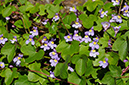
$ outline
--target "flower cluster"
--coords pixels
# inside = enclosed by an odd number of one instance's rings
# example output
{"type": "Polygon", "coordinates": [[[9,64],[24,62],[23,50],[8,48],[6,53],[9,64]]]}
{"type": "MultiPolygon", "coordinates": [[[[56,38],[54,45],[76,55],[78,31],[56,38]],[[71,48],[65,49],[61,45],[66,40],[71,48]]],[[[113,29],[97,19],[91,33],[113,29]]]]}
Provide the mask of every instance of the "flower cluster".
{"type": "Polygon", "coordinates": [[[7,38],[3,38],[3,34],[1,34],[0,37],[0,44],[5,44],[5,43],[8,39],[7,38]]]}
{"type": "Polygon", "coordinates": [[[128,9],[129,11],[129,6],[125,3],[124,7],[120,10],[124,12],[123,15],[129,17],[129,13],[128,9]]]}

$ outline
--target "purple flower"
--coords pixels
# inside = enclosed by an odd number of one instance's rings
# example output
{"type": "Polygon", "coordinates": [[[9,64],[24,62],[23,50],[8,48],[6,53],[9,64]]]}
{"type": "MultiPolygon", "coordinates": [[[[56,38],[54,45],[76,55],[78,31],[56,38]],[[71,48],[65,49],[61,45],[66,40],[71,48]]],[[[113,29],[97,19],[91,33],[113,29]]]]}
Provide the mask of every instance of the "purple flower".
{"type": "Polygon", "coordinates": [[[5,44],[5,43],[8,39],[7,38],[3,38],[3,34],[1,34],[0,37],[0,44],[5,44]]]}
{"type": "Polygon", "coordinates": [[[113,2],[114,7],[115,5],[119,5],[120,3],[120,1],[118,0],[111,0],[111,2],[113,2]]]}
{"type": "Polygon", "coordinates": [[[20,66],[21,61],[19,60],[24,56],[22,54],[18,54],[18,57],[15,57],[13,60],[14,63],[16,63],[16,66],[20,66]]]}
{"type": "Polygon", "coordinates": [[[72,27],[77,28],[83,27],[82,26],[79,22],[79,18],[77,18],[75,24],[72,25],[72,27]]]}
{"type": "Polygon", "coordinates": [[[99,49],[99,44],[98,46],[97,42],[94,41],[88,45],[93,49],[96,49],[94,48],[99,49]]]}
{"type": "Polygon", "coordinates": [[[34,36],[38,35],[38,32],[37,27],[33,27],[34,29],[35,30],[29,32],[32,33],[33,37],[34,36]]]}
{"type": "Polygon", "coordinates": [[[47,38],[48,37],[44,36],[41,42],[43,43],[48,42],[47,39],[47,38]]]}
{"type": "Polygon", "coordinates": [[[6,67],[5,66],[4,62],[0,62],[0,67],[2,68],[6,67]]]}
{"type": "Polygon", "coordinates": [[[100,17],[103,18],[105,14],[107,16],[108,11],[105,11],[105,13],[102,9],[98,12],[100,12],[100,17]]]}
{"type": "Polygon", "coordinates": [[[53,59],[49,59],[51,60],[48,62],[50,62],[52,67],[54,66],[55,67],[60,59],[61,58],[57,58],[53,59]]]}
{"type": "Polygon", "coordinates": [[[10,20],[10,17],[7,17],[4,19],[9,20],[10,20]]]}
{"type": "Polygon", "coordinates": [[[68,66],[68,70],[71,70],[69,71],[74,72],[74,69],[72,67],[68,66]]]}
{"type": "MultiPolygon", "coordinates": [[[[89,30],[88,35],[91,36],[89,35],[94,36],[94,32],[93,27],[89,30]]],[[[86,31],[86,33],[87,33],[87,32],[86,31]]]]}
{"type": "Polygon", "coordinates": [[[124,63],[129,61],[127,60],[129,59],[124,59],[123,61],[124,63]]]}
{"type": "Polygon", "coordinates": [[[125,3],[124,7],[120,10],[123,11],[124,11],[129,9],[129,6],[125,3]]]}
{"type": "Polygon", "coordinates": [[[13,40],[9,40],[11,41],[11,43],[17,42],[17,37],[15,36],[14,35],[13,40]]]}
{"type": "Polygon", "coordinates": [[[95,38],[93,38],[93,41],[98,42],[99,41],[99,37],[98,36],[95,38]]]}
{"type": "Polygon", "coordinates": [[[64,39],[67,41],[65,42],[72,41],[73,41],[72,36],[73,35],[68,34],[70,35],[64,36],[64,39]]]}
{"type": "Polygon", "coordinates": [[[97,51],[93,49],[93,51],[92,49],[89,55],[90,55],[90,56],[95,58],[98,54],[99,56],[99,52],[95,52],[97,51]]]}
{"type": "Polygon", "coordinates": [[[44,45],[43,45],[39,47],[44,49],[44,51],[51,49],[50,48],[48,44],[48,42],[45,42],[44,45]]]}
{"type": "Polygon", "coordinates": [[[82,37],[82,42],[85,41],[83,42],[87,43],[91,41],[91,38],[89,37],[87,32],[85,32],[85,35],[83,39],[82,37]]]}
{"type": "Polygon", "coordinates": [[[30,41],[33,46],[35,43],[33,39],[33,35],[29,35],[29,38],[26,42],[27,45],[30,41]]]}
{"type": "Polygon", "coordinates": [[[112,47],[111,43],[111,39],[109,39],[108,42],[108,48],[111,48],[112,47]]]}
{"type": "Polygon", "coordinates": [[[76,6],[74,7],[70,7],[69,11],[70,10],[72,12],[77,12],[76,6]]]}
{"type": "Polygon", "coordinates": [[[52,78],[56,78],[54,74],[54,72],[50,71],[50,77],[52,78]]]}
{"type": "Polygon", "coordinates": [[[81,42],[82,37],[78,35],[78,30],[74,30],[73,40],[77,40],[77,41],[81,42]]]}
{"type": "Polygon", "coordinates": [[[40,22],[44,25],[46,25],[49,19],[45,20],[44,22],[40,22]]]}
{"type": "Polygon", "coordinates": [[[106,59],[103,61],[99,61],[100,65],[98,65],[103,67],[101,68],[106,68],[108,65],[108,58],[104,58],[106,59]]]}
{"type": "Polygon", "coordinates": [[[129,11],[127,10],[125,10],[123,14],[125,16],[129,17],[129,11]]]}
{"type": "Polygon", "coordinates": [[[119,26],[114,27],[112,26],[115,32],[115,37],[116,35],[121,27],[122,26],[117,27],[119,26]]]}
{"type": "Polygon", "coordinates": [[[49,43],[48,44],[51,49],[54,49],[54,47],[58,47],[56,46],[58,45],[54,44],[54,41],[49,41],[49,43]]]}
{"type": "Polygon", "coordinates": [[[104,29],[105,32],[110,26],[110,23],[108,22],[103,22],[101,23],[104,29]]]}
{"type": "Polygon", "coordinates": [[[58,13],[56,13],[52,20],[56,21],[60,19],[58,15],[58,13]]]}
{"type": "Polygon", "coordinates": [[[112,14],[112,20],[111,18],[110,22],[117,22],[122,23],[122,19],[120,15],[116,15],[116,16],[112,14]]]}
{"type": "Polygon", "coordinates": [[[58,54],[55,49],[54,51],[50,52],[49,55],[52,59],[54,59],[58,58],[58,54]]]}

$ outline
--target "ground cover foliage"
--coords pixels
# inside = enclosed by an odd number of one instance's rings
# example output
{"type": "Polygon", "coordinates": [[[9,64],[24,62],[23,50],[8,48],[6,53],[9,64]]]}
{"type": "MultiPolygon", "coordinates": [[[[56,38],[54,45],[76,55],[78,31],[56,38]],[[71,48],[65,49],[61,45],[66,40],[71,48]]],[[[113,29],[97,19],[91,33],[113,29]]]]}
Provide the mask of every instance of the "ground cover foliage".
{"type": "Polygon", "coordinates": [[[26,0],[6,0],[0,3],[0,65],[0,85],[98,85],[102,84],[109,85],[129,85],[129,75],[128,70],[129,64],[128,60],[129,42],[129,8],[129,2],[126,0],[113,0],[109,1],[105,0],[89,0],[81,6],[75,6],[67,8],[61,3],[65,0],[54,0],[49,4],[42,4],[38,3],[34,4],[26,0]]]}

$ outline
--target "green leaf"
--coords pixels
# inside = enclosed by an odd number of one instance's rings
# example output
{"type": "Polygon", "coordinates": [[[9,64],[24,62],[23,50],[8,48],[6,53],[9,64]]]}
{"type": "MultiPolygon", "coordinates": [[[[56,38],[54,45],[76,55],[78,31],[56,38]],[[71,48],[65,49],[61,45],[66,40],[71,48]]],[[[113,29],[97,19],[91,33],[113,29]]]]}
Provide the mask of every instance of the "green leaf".
{"type": "Polygon", "coordinates": [[[26,9],[23,10],[29,11],[35,6],[30,2],[26,2],[26,9]]]}
{"type": "Polygon", "coordinates": [[[75,68],[77,73],[81,76],[85,73],[86,69],[86,64],[84,59],[79,59],[76,64],[75,68]]]}
{"type": "Polygon", "coordinates": [[[33,7],[30,11],[30,13],[33,13],[31,14],[38,12],[40,10],[38,9],[40,4],[38,3],[35,4],[37,5],[33,7]]]}
{"type": "Polygon", "coordinates": [[[59,4],[63,1],[65,0],[54,0],[54,4],[59,4]]]}
{"type": "Polygon", "coordinates": [[[113,65],[109,65],[109,69],[111,73],[112,76],[115,77],[120,77],[122,72],[121,68],[113,65]]]}
{"type": "Polygon", "coordinates": [[[35,53],[35,55],[29,56],[26,60],[25,59],[26,63],[28,63],[32,62],[36,60],[40,60],[43,59],[44,51],[40,49],[39,52],[35,53]]]}
{"type": "Polygon", "coordinates": [[[7,59],[9,63],[11,62],[15,54],[15,49],[16,49],[15,45],[14,45],[10,43],[6,43],[2,49],[1,48],[1,53],[5,55],[7,55],[7,59]]]}
{"type": "Polygon", "coordinates": [[[13,79],[18,77],[17,72],[17,68],[13,68],[13,72],[8,68],[6,69],[3,71],[2,71],[0,75],[3,77],[5,77],[4,83],[5,81],[6,85],[10,85],[13,80],[13,79]]]}
{"type": "Polygon", "coordinates": [[[11,15],[12,12],[16,10],[17,9],[13,6],[9,6],[5,8],[2,10],[2,13],[3,17],[7,17],[11,15]]]}
{"type": "Polygon", "coordinates": [[[58,52],[62,52],[64,49],[65,48],[69,45],[64,41],[61,41],[56,48],[57,53],[58,52]]]}
{"type": "Polygon", "coordinates": [[[18,1],[22,4],[25,4],[27,0],[20,0],[18,1]]]}
{"type": "Polygon", "coordinates": [[[23,24],[22,20],[18,20],[13,24],[19,28],[23,28],[23,24]]]}
{"type": "Polygon", "coordinates": [[[40,10],[39,15],[41,15],[41,16],[46,14],[45,11],[45,6],[41,4],[39,7],[40,10]]]}
{"type": "Polygon", "coordinates": [[[25,55],[33,56],[36,52],[35,48],[33,46],[29,45],[25,45],[20,48],[21,52],[25,55]]]}
{"type": "Polygon", "coordinates": [[[68,74],[68,82],[72,82],[73,83],[78,84],[82,81],[81,80],[78,75],[74,72],[70,73],[72,74],[68,74]]]}
{"type": "Polygon", "coordinates": [[[115,81],[114,78],[113,78],[111,73],[109,72],[107,72],[104,76],[101,82],[104,84],[111,85],[115,85],[115,81]]]}
{"type": "Polygon", "coordinates": [[[88,51],[89,47],[89,46],[80,45],[79,54],[84,54],[88,56],[89,56],[89,49],[88,51]]]}
{"type": "Polygon", "coordinates": [[[58,28],[57,29],[57,24],[56,23],[52,23],[52,25],[53,26],[49,27],[49,32],[52,34],[56,34],[58,32],[56,32],[58,28]]]}
{"type": "Polygon", "coordinates": [[[76,62],[80,59],[80,55],[74,55],[72,58],[72,63],[75,64],[76,64],[76,62]]]}
{"type": "Polygon", "coordinates": [[[24,14],[22,18],[24,27],[27,29],[29,29],[31,25],[32,22],[30,21],[29,20],[28,16],[24,14]]]}

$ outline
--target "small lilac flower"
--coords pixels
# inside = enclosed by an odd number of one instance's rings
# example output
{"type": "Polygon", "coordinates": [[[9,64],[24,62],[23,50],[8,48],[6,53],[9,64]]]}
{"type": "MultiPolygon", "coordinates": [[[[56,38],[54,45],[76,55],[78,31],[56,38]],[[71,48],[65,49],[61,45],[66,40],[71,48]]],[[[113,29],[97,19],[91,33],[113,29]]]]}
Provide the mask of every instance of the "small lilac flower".
{"type": "Polygon", "coordinates": [[[93,38],[93,41],[98,42],[99,41],[99,37],[98,36],[95,38],[93,38]]]}
{"type": "Polygon", "coordinates": [[[77,40],[77,41],[81,42],[82,37],[78,35],[78,30],[74,30],[73,40],[77,40]]]}
{"type": "Polygon", "coordinates": [[[110,23],[108,22],[103,22],[101,23],[104,29],[105,32],[110,26],[110,23]]]}
{"type": "Polygon", "coordinates": [[[10,20],[10,17],[7,17],[4,19],[9,20],[10,20]]]}
{"type": "Polygon", "coordinates": [[[54,74],[54,72],[50,71],[50,77],[52,78],[56,78],[54,74]]]}
{"type": "Polygon", "coordinates": [[[70,10],[72,12],[77,12],[76,6],[74,7],[70,7],[69,11],[70,10]]]}
{"type": "Polygon", "coordinates": [[[38,32],[37,27],[33,27],[34,29],[35,30],[29,32],[32,33],[33,37],[34,36],[38,35],[38,32]]]}
{"type": "Polygon", "coordinates": [[[74,72],[74,69],[72,67],[68,66],[68,70],[71,70],[69,71],[74,72]]]}
{"type": "Polygon", "coordinates": [[[112,47],[111,43],[111,39],[109,39],[108,42],[108,48],[111,48],[112,47]]]}
{"type": "Polygon", "coordinates": [[[115,22],[117,17],[117,15],[116,17],[113,13],[112,16],[112,17],[110,21],[108,22],[115,22]]]}
{"type": "Polygon", "coordinates": [[[5,64],[2,62],[0,62],[0,67],[3,68],[5,67],[5,64]]]}
{"type": "Polygon", "coordinates": [[[97,42],[94,41],[88,45],[93,49],[96,49],[94,48],[99,49],[99,44],[98,46],[97,42]]]}
{"type": "Polygon", "coordinates": [[[58,46],[57,45],[53,43],[55,42],[53,41],[49,41],[48,45],[51,49],[55,49],[53,48],[58,46]]]}
{"type": "Polygon", "coordinates": [[[29,35],[29,38],[26,42],[27,45],[30,41],[33,46],[35,43],[33,39],[33,35],[29,35]]]}
{"type": "Polygon", "coordinates": [[[89,30],[88,35],[91,36],[89,35],[94,36],[94,32],[93,27],[89,30]]]}
{"type": "Polygon", "coordinates": [[[58,58],[58,54],[55,50],[51,52],[50,51],[49,56],[53,59],[54,59],[58,58]]]}
{"type": "Polygon", "coordinates": [[[40,22],[44,25],[46,25],[49,19],[45,20],[44,22],[40,22]]]}
{"type": "Polygon", "coordinates": [[[114,7],[115,5],[119,5],[120,3],[120,1],[118,0],[111,0],[111,2],[113,2],[114,7]]]}
{"type": "Polygon", "coordinates": [[[127,10],[125,10],[123,14],[125,16],[129,17],[129,11],[127,10]]]}
{"type": "Polygon", "coordinates": [[[122,26],[117,27],[119,26],[114,27],[112,26],[115,32],[115,37],[116,35],[121,27],[122,26]]]}
{"type": "Polygon", "coordinates": [[[48,44],[48,42],[45,42],[44,45],[43,45],[39,47],[44,49],[44,51],[51,49],[50,48],[48,44]]]}
{"type": "Polygon", "coordinates": [[[58,15],[58,13],[56,13],[52,20],[56,21],[60,19],[58,15]]]}
{"type": "Polygon", "coordinates": [[[124,7],[120,10],[123,11],[124,11],[129,9],[129,6],[125,3],[124,7]]]}
{"type": "Polygon", "coordinates": [[[0,37],[0,44],[5,44],[5,43],[8,39],[7,38],[3,38],[3,34],[1,34],[0,37]]]}
{"type": "Polygon", "coordinates": [[[108,12],[109,11],[105,11],[105,13],[102,9],[98,12],[100,12],[100,17],[103,18],[105,14],[106,17],[108,12]]]}
{"type": "Polygon", "coordinates": [[[82,42],[85,41],[83,42],[87,43],[91,41],[91,38],[87,35],[90,33],[86,32],[85,31],[85,35],[83,39],[82,37],[82,42]]]}
{"type": "Polygon", "coordinates": [[[123,61],[124,63],[129,61],[127,60],[129,59],[124,59],[123,61]]]}
{"type": "Polygon", "coordinates": [[[43,43],[48,42],[47,39],[47,38],[48,37],[44,36],[41,42],[43,43]]]}
{"type": "Polygon", "coordinates": [[[14,35],[13,40],[9,40],[11,41],[11,43],[17,42],[17,37],[15,36],[14,35]]]}
{"type": "Polygon", "coordinates": [[[19,60],[24,56],[22,54],[18,54],[18,57],[15,57],[13,60],[14,63],[16,63],[16,66],[20,66],[21,61],[19,60]]]}
{"type": "Polygon", "coordinates": [[[72,25],[72,27],[77,28],[75,29],[82,27],[82,26],[79,22],[79,18],[77,18],[75,24],[72,25]]]}
{"type": "Polygon", "coordinates": [[[13,68],[13,65],[9,65],[10,68],[13,68]]]}
{"type": "Polygon", "coordinates": [[[104,58],[106,59],[103,61],[99,61],[100,65],[98,65],[103,67],[101,68],[106,68],[108,65],[108,58],[104,58]]]}
{"type": "Polygon", "coordinates": [[[117,15],[116,22],[122,23],[122,19],[121,16],[117,15]]]}
{"type": "Polygon", "coordinates": [[[55,67],[60,59],[61,58],[58,58],[54,59],[50,59],[50,60],[49,63],[50,61],[52,68],[54,66],[55,67]]]}
{"type": "Polygon", "coordinates": [[[99,52],[95,52],[97,51],[93,49],[93,51],[92,49],[89,55],[90,55],[90,56],[95,58],[98,54],[99,56],[99,52]]]}
{"type": "Polygon", "coordinates": [[[72,41],[73,41],[72,36],[73,35],[68,34],[70,35],[64,36],[64,39],[67,41],[65,42],[72,41]]]}
{"type": "Polygon", "coordinates": [[[110,21],[111,22],[117,22],[122,23],[122,19],[120,15],[113,15],[112,13],[112,17],[110,21]]]}

